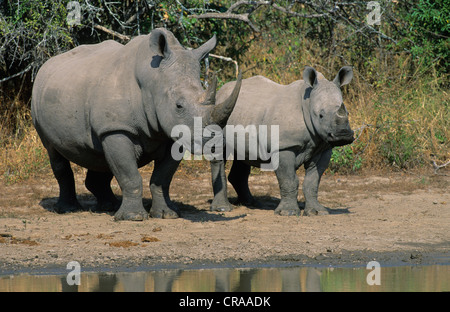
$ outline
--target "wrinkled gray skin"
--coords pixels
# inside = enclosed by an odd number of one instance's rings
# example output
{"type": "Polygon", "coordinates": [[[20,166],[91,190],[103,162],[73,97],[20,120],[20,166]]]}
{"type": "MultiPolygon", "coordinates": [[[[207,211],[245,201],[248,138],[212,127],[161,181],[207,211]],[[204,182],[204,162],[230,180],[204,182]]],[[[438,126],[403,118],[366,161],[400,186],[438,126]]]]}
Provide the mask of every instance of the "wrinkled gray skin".
{"type": "MultiPolygon", "coordinates": [[[[303,74],[303,80],[299,80],[287,85],[280,85],[262,76],[258,76],[243,80],[241,89],[236,106],[228,121],[228,125],[268,125],[279,125],[279,165],[275,172],[280,186],[281,201],[275,210],[275,214],[286,215],[299,215],[300,211],[297,200],[299,183],[296,171],[303,163],[306,171],[303,187],[306,215],[319,215],[328,214],[327,209],[320,204],[317,198],[320,179],[328,165],[331,157],[332,147],[350,144],[354,140],[348,119],[348,113],[344,105],[340,87],[350,82],[353,76],[352,67],[342,67],[333,82],[328,81],[319,73],[311,67],[306,67],[303,74]]],[[[228,179],[238,194],[238,202],[248,206],[258,205],[249,191],[248,180],[251,166],[259,166],[264,162],[260,159],[255,161],[245,160],[237,160],[236,153],[228,179]]],[[[210,209],[216,211],[228,211],[232,208],[227,198],[226,181],[223,161],[211,161],[213,187],[215,196],[210,209]]],[[[216,96],[218,100],[230,93],[235,83],[231,82],[223,86],[216,96]]],[[[245,145],[248,153],[248,137],[245,145]]]]}
{"type": "Polygon", "coordinates": [[[170,31],[156,28],[150,35],[136,37],[125,46],[111,40],[95,45],[84,45],[52,58],[42,66],[34,82],[32,97],[32,115],[34,124],[49,155],[52,169],[60,187],[60,196],[55,208],[60,213],[73,211],[81,208],[76,198],[74,178],[69,161],[88,169],[85,185],[97,198],[98,210],[118,210],[115,214],[115,220],[142,220],[149,217],[142,203],[142,179],[137,169],[155,159],[155,166],[150,183],[152,198],[151,217],[174,218],[179,217],[179,211],[169,198],[169,185],[179,163],[170,156],[170,148],[174,140],[170,137],[172,128],[176,125],[187,125],[193,134],[193,117],[202,117],[204,124],[216,124],[224,126],[235,104],[240,86],[240,80],[232,95],[215,105],[215,89],[203,90],[200,79],[200,61],[217,45],[215,36],[197,49],[189,50],[182,47],[170,31]],[[122,190],[123,199],[121,204],[111,191],[110,182],[114,175],[122,190]]]}

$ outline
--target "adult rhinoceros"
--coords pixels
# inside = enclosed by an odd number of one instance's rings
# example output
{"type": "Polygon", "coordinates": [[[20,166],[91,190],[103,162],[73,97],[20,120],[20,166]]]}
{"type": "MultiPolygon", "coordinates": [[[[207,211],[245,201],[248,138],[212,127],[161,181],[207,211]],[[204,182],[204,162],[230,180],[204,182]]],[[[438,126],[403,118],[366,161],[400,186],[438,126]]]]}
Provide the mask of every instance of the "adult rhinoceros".
{"type": "Polygon", "coordinates": [[[155,165],[150,184],[152,198],[151,217],[178,218],[178,211],[169,198],[169,186],[179,162],[171,157],[170,150],[173,140],[170,135],[173,127],[177,125],[186,125],[192,130],[194,117],[202,117],[203,125],[214,124],[224,126],[235,104],[240,87],[240,78],[230,97],[215,105],[215,89],[204,90],[200,80],[200,61],[217,45],[215,36],[197,49],[189,50],[183,48],[171,32],[164,29],[155,29],[149,35],[136,37],[125,45],[112,41],[91,45],[84,45],[52,58],[42,66],[34,82],[32,97],[32,115],[34,124],[41,139],[48,152],[52,169],[60,187],[60,196],[55,208],[59,212],[72,211],[81,207],[76,198],[74,178],[69,161],[88,169],[85,185],[96,197],[100,208],[117,208],[119,204],[110,187],[111,178],[115,176],[122,190],[123,199],[119,209],[115,214],[115,220],[141,220],[149,217],[142,204],[142,179],[137,169],[155,159],[155,165]]]}
{"type": "MultiPolygon", "coordinates": [[[[237,103],[228,121],[228,125],[257,126],[265,125],[270,126],[277,125],[279,129],[278,142],[268,141],[266,153],[271,149],[275,142],[279,145],[278,166],[275,171],[280,186],[281,200],[274,212],[281,215],[298,215],[300,211],[297,200],[299,183],[296,171],[303,163],[306,171],[303,187],[305,199],[305,215],[328,214],[327,210],[317,201],[318,189],[321,176],[329,164],[332,148],[353,142],[353,132],[350,127],[340,88],[350,82],[353,76],[352,68],[347,66],[342,68],[331,83],[313,68],[307,66],[303,74],[303,78],[288,85],[281,85],[261,76],[244,79],[237,103]]],[[[230,137],[236,134],[226,130],[227,144],[231,144],[234,155],[234,160],[228,178],[238,195],[238,201],[246,205],[254,205],[255,201],[249,190],[248,181],[251,166],[261,166],[266,159],[259,158],[249,161],[249,136],[247,135],[245,143],[245,151],[238,151],[237,140],[230,141],[230,137]],[[246,157],[240,159],[236,157],[238,153],[246,157]]],[[[223,161],[211,161],[213,186],[215,196],[211,206],[212,210],[229,211],[232,207],[228,201],[223,161]]],[[[231,82],[224,85],[217,94],[218,101],[230,94],[235,83],[231,82]]],[[[273,138],[271,134],[267,139],[273,138]]]]}

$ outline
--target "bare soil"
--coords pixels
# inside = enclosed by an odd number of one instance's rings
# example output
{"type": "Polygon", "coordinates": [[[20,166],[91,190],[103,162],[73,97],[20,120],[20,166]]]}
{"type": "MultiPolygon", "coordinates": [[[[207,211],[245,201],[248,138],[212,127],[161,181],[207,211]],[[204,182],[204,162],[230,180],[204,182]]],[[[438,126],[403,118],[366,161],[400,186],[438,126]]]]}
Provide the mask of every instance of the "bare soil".
{"type": "MultiPolygon", "coordinates": [[[[274,215],[273,211],[279,201],[279,188],[273,172],[258,172],[250,176],[250,183],[253,194],[266,207],[257,209],[237,205],[232,212],[220,213],[208,211],[212,196],[208,165],[200,165],[199,168],[182,166],[171,184],[171,198],[181,206],[182,218],[170,220],[151,219],[141,222],[114,222],[112,214],[89,212],[95,205],[95,199],[84,186],[84,169],[76,168],[77,189],[80,202],[86,210],[68,214],[57,214],[53,210],[59,191],[56,181],[49,172],[21,183],[10,185],[0,184],[0,272],[25,271],[53,268],[65,270],[68,262],[77,260],[82,267],[91,269],[182,266],[223,265],[313,264],[332,265],[362,264],[374,259],[384,264],[407,263],[450,263],[450,210],[449,177],[445,175],[396,173],[351,175],[347,176],[327,174],[322,179],[318,199],[330,210],[330,215],[313,217],[285,217],[274,215]]],[[[144,205],[148,210],[151,205],[151,195],[147,187],[151,176],[151,167],[141,170],[144,182],[144,205]]],[[[231,203],[237,197],[229,184],[229,196],[231,203]]],[[[114,180],[113,189],[120,198],[120,189],[114,180]]],[[[300,186],[299,205],[304,204],[300,186]]],[[[300,170],[299,177],[302,183],[303,174],[300,170]]]]}

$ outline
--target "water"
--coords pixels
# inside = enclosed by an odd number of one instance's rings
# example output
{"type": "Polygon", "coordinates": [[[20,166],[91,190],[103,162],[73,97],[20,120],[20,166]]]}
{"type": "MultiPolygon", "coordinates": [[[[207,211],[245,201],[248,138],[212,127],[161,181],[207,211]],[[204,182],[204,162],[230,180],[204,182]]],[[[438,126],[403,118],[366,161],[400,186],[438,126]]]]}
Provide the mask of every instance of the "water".
{"type": "Polygon", "coordinates": [[[380,267],[379,278],[380,285],[368,285],[366,276],[372,271],[362,267],[355,268],[305,267],[247,268],[218,268],[187,270],[175,269],[154,270],[138,272],[82,272],[80,276],[80,285],[69,286],[66,279],[67,274],[46,275],[42,274],[28,274],[0,275],[0,292],[7,292],[19,291],[24,292],[42,291],[49,292],[73,291],[86,292],[104,291],[113,292],[135,291],[158,292],[219,292],[223,291],[260,292],[302,292],[317,291],[332,292],[336,291],[381,292],[385,291],[404,292],[435,292],[450,291],[450,265],[431,265],[427,266],[414,266],[380,267]]]}

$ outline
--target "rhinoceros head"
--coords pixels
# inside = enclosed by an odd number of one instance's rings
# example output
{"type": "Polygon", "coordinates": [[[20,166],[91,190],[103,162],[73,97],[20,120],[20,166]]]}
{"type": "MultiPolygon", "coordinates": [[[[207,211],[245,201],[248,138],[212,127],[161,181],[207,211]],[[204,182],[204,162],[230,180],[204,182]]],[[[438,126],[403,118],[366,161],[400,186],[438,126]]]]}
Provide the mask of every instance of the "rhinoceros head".
{"type": "Polygon", "coordinates": [[[200,62],[215,46],[217,42],[215,35],[208,41],[196,49],[188,50],[181,45],[172,33],[161,28],[152,31],[149,37],[149,43],[148,50],[143,52],[145,61],[140,63],[137,77],[142,90],[147,96],[144,105],[151,105],[153,114],[157,118],[158,129],[162,130],[167,136],[171,136],[172,129],[176,126],[187,126],[194,134],[194,117],[201,117],[203,126],[214,124],[224,127],[235,105],[241,86],[240,77],[232,94],[223,103],[215,103],[216,83],[215,78],[210,84],[207,90],[203,88],[200,78],[200,62]]]}
{"type": "Polygon", "coordinates": [[[353,74],[352,68],[348,66],[342,67],[336,77],[332,82],[325,79],[318,80],[318,74],[315,69],[307,66],[304,71],[303,78],[307,85],[311,87],[310,94],[310,110],[311,120],[315,130],[323,140],[327,142],[332,146],[340,146],[352,143],[354,141],[353,132],[350,127],[347,110],[343,102],[341,86],[348,84],[352,80],[353,74]]]}

